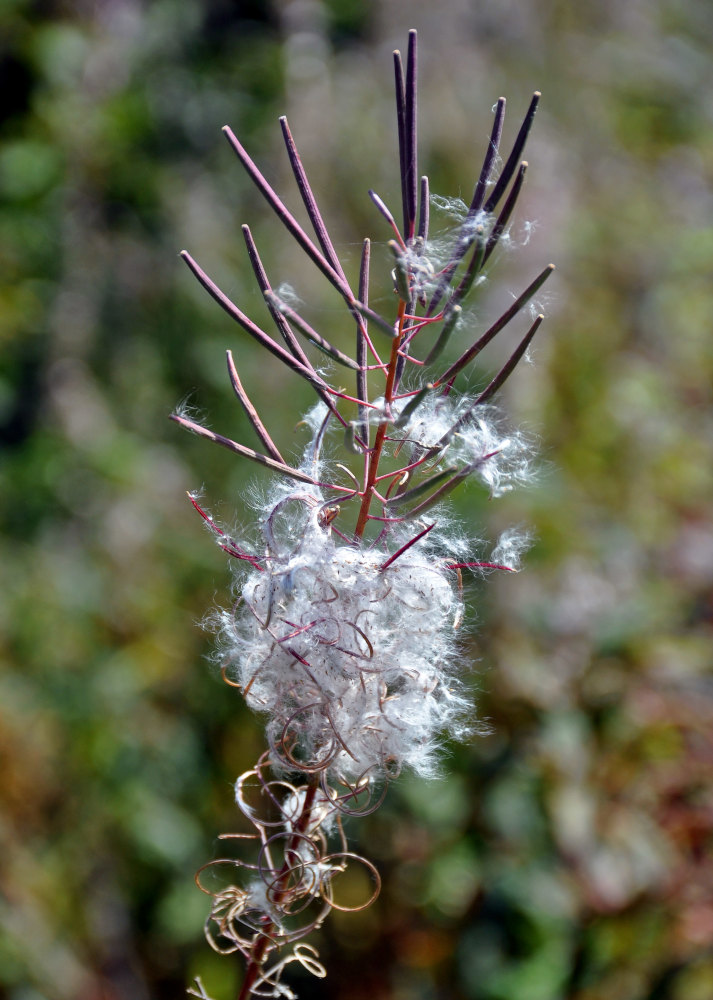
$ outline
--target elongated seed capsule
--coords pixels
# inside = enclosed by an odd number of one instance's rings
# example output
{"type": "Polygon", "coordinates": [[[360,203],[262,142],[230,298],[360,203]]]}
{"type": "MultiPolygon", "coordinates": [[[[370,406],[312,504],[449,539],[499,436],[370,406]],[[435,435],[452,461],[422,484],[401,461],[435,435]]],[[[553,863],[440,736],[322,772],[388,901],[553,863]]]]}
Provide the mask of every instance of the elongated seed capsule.
{"type": "Polygon", "coordinates": [[[462,307],[458,305],[454,305],[446,310],[442,329],[436,342],[424,361],[424,365],[428,365],[438,358],[445,348],[452,333],[459,320],[462,313],[462,307]]]}
{"type": "Polygon", "coordinates": [[[432,383],[427,383],[412,397],[403,409],[395,423],[395,428],[401,428],[406,425],[412,415],[423,401],[427,395],[434,387],[432,383]]]}
{"type": "Polygon", "coordinates": [[[406,519],[415,518],[423,513],[434,505],[440,502],[447,495],[459,485],[466,480],[472,471],[472,466],[466,466],[455,474],[421,502],[409,510],[398,515],[406,519]]]}
{"type": "Polygon", "coordinates": [[[389,509],[395,508],[409,502],[417,499],[425,493],[437,486],[446,479],[453,476],[459,472],[458,467],[454,466],[450,466],[445,469],[429,477],[414,487],[402,493],[389,497],[388,502],[389,509]]]}
{"type": "Polygon", "coordinates": [[[353,370],[359,370],[358,364],[353,360],[335,347],[318,333],[294,310],[290,307],[271,290],[266,290],[264,294],[266,301],[277,310],[309,340],[324,353],[340,364],[353,370]]]}
{"type": "Polygon", "coordinates": [[[461,301],[469,292],[477,275],[482,268],[484,260],[487,243],[483,226],[477,226],[475,232],[475,248],[464,274],[452,297],[457,301],[461,301]]]}
{"type": "Polygon", "coordinates": [[[391,324],[377,312],[364,303],[358,300],[354,300],[352,304],[355,309],[363,316],[375,324],[380,331],[388,335],[393,339],[397,334],[397,330],[393,324],[391,324]]]}

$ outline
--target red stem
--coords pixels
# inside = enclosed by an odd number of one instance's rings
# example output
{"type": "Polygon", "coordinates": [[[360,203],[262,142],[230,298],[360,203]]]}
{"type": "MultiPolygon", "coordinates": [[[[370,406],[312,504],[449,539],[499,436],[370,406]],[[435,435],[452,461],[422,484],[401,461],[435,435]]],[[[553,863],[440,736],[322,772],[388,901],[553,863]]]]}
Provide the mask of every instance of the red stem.
{"type": "MultiPolygon", "coordinates": [[[[383,421],[378,427],[373,448],[370,454],[366,485],[362,496],[362,500],[355,531],[355,537],[362,538],[369,518],[370,507],[378,474],[379,463],[387,431],[387,422],[383,421]]],[[[396,372],[399,356],[399,350],[404,334],[406,303],[400,300],[398,314],[398,334],[393,340],[384,395],[387,411],[393,400],[396,372]]]]}

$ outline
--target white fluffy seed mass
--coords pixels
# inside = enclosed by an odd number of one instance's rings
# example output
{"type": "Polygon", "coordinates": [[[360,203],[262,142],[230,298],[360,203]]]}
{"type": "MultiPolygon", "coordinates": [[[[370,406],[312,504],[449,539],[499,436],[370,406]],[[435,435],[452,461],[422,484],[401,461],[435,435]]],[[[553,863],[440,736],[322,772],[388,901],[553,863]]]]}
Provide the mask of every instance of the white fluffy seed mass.
{"type": "MultiPolygon", "coordinates": [[[[483,405],[474,417],[455,434],[441,453],[441,462],[462,468],[468,466],[472,468],[474,477],[480,479],[489,489],[491,496],[499,496],[512,490],[516,484],[531,482],[533,475],[531,463],[533,449],[531,443],[519,433],[507,428],[496,408],[483,405]]],[[[423,402],[404,429],[404,436],[411,444],[426,449],[436,446],[463,414],[472,408],[473,399],[467,396],[454,399],[434,394],[423,402]]]]}
{"type": "Polygon", "coordinates": [[[467,704],[453,675],[454,627],[461,607],[453,573],[424,541],[412,546],[384,569],[384,565],[407,539],[391,540],[390,552],[345,544],[320,522],[314,498],[301,497],[301,515],[278,547],[274,520],[268,514],[268,553],[263,571],[253,570],[240,581],[235,609],[222,615],[222,655],[229,661],[228,675],[240,684],[249,706],[268,715],[267,731],[275,757],[288,769],[321,769],[326,765],[331,774],[353,780],[366,772],[373,774],[409,766],[422,774],[432,773],[439,736],[445,732],[463,736],[461,720],[467,704]]]}

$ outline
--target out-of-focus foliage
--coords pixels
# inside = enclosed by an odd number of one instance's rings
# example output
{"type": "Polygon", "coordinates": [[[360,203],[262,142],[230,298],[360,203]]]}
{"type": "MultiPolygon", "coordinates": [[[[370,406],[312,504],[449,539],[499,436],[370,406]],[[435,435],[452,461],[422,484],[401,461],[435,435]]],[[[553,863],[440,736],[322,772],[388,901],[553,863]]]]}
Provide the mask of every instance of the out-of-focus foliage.
{"type": "Polygon", "coordinates": [[[216,997],[229,997],[239,972],[227,959],[216,961],[200,938],[205,902],[191,881],[194,868],[223,849],[213,837],[233,823],[230,783],[263,749],[260,730],[204,663],[209,641],[195,623],[213,603],[228,601],[225,560],[200,529],[183,492],[202,483],[223,518],[247,517],[240,501],[253,470],[169,426],[165,416],[188,389],[220,430],[249,437],[224,378],[223,350],[236,350],[242,377],[278,441],[301,440],[293,425],[310,394],[264,360],[183,272],[175,253],[185,245],[249,313],[262,315],[238,233],[248,218],[273,275],[319,306],[322,282],[302,266],[250,189],[218,131],[228,121],[278,186],[289,184],[275,117],[286,110],[326,216],[353,265],[361,236],[389,239],[365,192],[371,185],[392,200],[397,185],[389,55],[413,25],[421,31],[422,147],[435,191],[468,195],[498,95],[508,94],[513,124],[536,86],[545,93],[533,136],[525,211],[538,223],[527,246],[500,258],[479,314],[489,315],[551,258],[560,266],[533,364],[512,378],[506,404],[541,437],[545,467],[539,488],[492,505],[472,493],[457,501],[483,535],[520,517],[539,537],[524,572],[473,590],[480,711],[491,720],[491,735],[454,750],[442,781],[395,783],[380,813],[351,831],[385,875],[383,896],[370,911],[335,921],[322,944],[330,978],[309,990],[314,998],[401,1000],[707,1000],[713,993],[713,410],[713,111],[712,8],[695,0],[632,0],[626,3],[485,2],[244,2],[182,0],[78,2],[8,0],[0,8],[0,315],[3,524],[0,705],[0,994],[10,1000],[176,997],[197,973],[216,997]]]}

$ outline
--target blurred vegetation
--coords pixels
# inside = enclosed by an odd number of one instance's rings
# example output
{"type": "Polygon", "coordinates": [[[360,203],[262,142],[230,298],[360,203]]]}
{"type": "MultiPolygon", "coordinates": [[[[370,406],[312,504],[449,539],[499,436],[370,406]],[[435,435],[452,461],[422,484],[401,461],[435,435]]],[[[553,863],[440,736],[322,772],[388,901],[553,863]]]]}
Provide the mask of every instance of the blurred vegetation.
{"type": "Polygon", "coordinates": [[[0,703],[0,996],[13,1000],[140,1000],[178,997],[197,973],[218,1000],[229,997],[240,973],[229,959],[215,959],[200,936],[206,906],[191,877],[219,848],[214,836],[233,825],[230,783],[263,749],[260,729],[205,663],[211,640],[195,625],[210,606],[229,600],[225,560],[206,538],[183,493],[201,484],[221,517],[245,521],[244,497],[253,469],[179,432],[165,417],[187,390],[217,428],[249,440],[224,376],[224,348],[237,349],[241,373],[277,440],[287,442],[309,393],[258,355],[196,286],[175,255],[184,245],[256,319],[262,308],[241,247],[239,223],[249,219],[275,281],[288,280],[319,310],[336,309],[249,187],[218,131],[228,121],[278,186],[289,184],[275,118],[286,110],[325,213],[352,268],[363,235],[382,236],[366,188],[393,200],[397,182],[389,53],[414,25],[421,33],[421,149],[436,192],[468,196],[499,93],[510,98],[509,135],[535,86],[545,93],[529,152],[530,170],[523,217],[539,222],[527,247],[501,257],[478,315],[487,319],[550,258],[560,266],[534,362],[511,380],[506,406],[541,439],[544,470],[538,487],[493,504],[471,493],[457,501],[474,532],[490,538],[513,520],[532,524],[538,539],[521,576],[494,579],[472,591],[479,709],[491,733],[451,752],[442,781],[395,783],[380,813],[351,830],[385,875],[381,900],[364,915],[332,919],[321,943],[330,978],[304,986],[304,996],[352,1000],[708,1000],[713,994],[713,336],[713,58],[713,7],[697,0],[613,0],[591,5],[539,0],[368,3],[364,0],[204,0],[6,0],[0,7],[0,313],[3,530],[0,703]]]}

